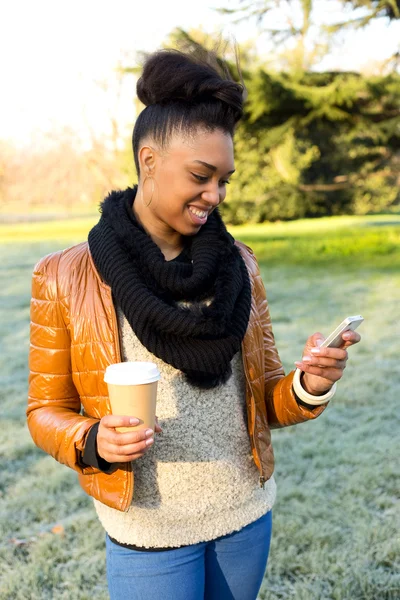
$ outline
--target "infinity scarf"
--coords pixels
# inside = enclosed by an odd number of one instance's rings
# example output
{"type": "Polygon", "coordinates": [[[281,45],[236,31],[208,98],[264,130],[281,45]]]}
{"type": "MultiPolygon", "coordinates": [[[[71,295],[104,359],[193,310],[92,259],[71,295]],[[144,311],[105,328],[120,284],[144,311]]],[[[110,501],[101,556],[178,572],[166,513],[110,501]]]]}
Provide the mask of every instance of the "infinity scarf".
{"type": "Polygon", "coordinates": [[[251,301],[251,288],[247,269],[233,238],[227,231],[218,210],[214,210],[196,235],[185,238],[186,245],[184,253],[172,261],[166,261],[161,251],[134,216],[133,205],[137,191],[137,186],[112,193],[100,205],[101,218],[89,233],[88,239],[90,251],[99,274],[111,288],[113,296],[139,340],[154,355],[183,372],[192,384],[202,388],[211,388],[227,381],[231,373],[230,361],[239,349],[248,325],[251,301]],[[179,300],[194,303],[188,307],[179,306],[179,300]],[[207,298],[213,298],[210,305],[201,304],[207,298]]]}

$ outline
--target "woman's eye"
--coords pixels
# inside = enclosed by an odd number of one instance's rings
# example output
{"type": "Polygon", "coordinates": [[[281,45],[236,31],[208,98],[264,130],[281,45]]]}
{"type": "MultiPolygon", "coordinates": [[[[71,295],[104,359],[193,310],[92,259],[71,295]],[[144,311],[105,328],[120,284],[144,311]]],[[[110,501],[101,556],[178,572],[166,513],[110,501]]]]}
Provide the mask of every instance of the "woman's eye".
{"type": "MultiPolygon", "coordinates": [[[[199,182],[204,183],[208,181],[209,177],[207,176],[203,176],[193,173],[192,172],[193,177],[195,177],[199,182]]],[[[228,180],[221,180],[219,184],[220,186],[229,184],[231,182],[228,180]]]]}
{"type": "Polygon", "coordinates": [[[205,176],[201,176],[194,173],[191,174],[196,178],[196,179],[202,183],[206,182],[208,179],[209,178],[205,176]]]}

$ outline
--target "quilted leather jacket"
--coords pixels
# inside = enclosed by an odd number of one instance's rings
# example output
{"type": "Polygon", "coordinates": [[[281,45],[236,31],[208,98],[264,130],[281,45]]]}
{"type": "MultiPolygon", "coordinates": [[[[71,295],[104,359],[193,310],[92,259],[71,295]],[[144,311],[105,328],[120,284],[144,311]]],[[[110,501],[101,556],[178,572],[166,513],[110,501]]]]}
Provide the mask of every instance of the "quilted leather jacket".
{"type": "MultiPolygon", "coordinates": [[[[76,470],[83,490],[103,503],[121,511],[126,511],[131,504],[134,488],[134,480],[131,463],[119,464],[113,473],[107,474],[82,462],[82,455],[89,430],[100,419],[111,412],[107,390],[103,377],[107,365],[122,361],[117,320],[110,287],[101,279],[94,265],[87,242],[83,242],[66,250],[57,252],[40,260],[33,273],[31,309],[31,337],[29,363],[28,426],[34,442],[58,461],[76,470]]],[[[298,403],[292,388],[293,372],[285,376],[275,344],[265,291],[256,259],[249,247],[237,242],[249,272],[252,291],[251,313],[247,330],[242,343],[242,353],[246,384],[246,397],[248,429],[253,457],[259,470],[261,486],[271,477],[274,467],[270,428],[278,428],[317,418],[327,405],[310,409],[298,403]]]]}

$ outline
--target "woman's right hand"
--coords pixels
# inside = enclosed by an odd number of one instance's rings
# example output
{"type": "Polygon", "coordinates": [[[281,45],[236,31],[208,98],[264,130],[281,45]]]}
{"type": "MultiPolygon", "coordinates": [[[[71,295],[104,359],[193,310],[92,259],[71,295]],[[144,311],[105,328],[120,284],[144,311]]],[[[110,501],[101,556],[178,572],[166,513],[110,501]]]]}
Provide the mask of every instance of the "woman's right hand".
{"type": "Polygon", "coordinates": [[[151,447],[154,442],[154,432],[152,429],[142,430],[135,430],[124,432],[120,432],[116,431],[115,427],[133,427],[139,424],[139,420],[135,418],[127,416],[107,415],[100,420],[97,436],[97,452],[101,458],[110,463],[116,463],[129,462],[137,459],[143,456],[147,450],[151,447]]]}

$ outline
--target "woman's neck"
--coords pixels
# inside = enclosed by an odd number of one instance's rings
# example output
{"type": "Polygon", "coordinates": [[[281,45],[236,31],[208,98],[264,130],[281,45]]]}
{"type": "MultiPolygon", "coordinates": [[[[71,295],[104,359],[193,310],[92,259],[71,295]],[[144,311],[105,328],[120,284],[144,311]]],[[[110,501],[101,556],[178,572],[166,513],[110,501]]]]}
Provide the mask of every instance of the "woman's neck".
{"type": "MultiPolygon", "coordinates": [[[[179,233],[172,230],[168,231],[154,221],[150,212],[139,202],[138,203],[134,202],[133,207],[133,211],[136,218],[140,224],[151,238],[154,243],[159,247],[166,261],[174,260],[182,251],[184,246],[183,236],[179,233]]],[[[137,195],[138,197],[139,192],[138,190],[137,195]]]]}

